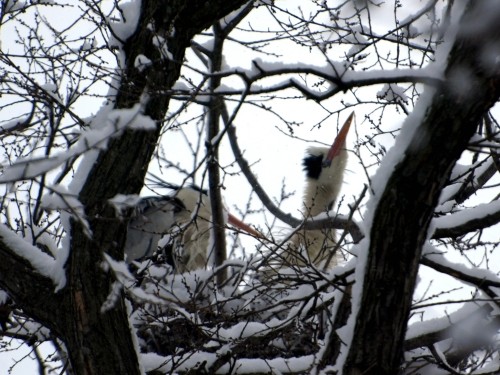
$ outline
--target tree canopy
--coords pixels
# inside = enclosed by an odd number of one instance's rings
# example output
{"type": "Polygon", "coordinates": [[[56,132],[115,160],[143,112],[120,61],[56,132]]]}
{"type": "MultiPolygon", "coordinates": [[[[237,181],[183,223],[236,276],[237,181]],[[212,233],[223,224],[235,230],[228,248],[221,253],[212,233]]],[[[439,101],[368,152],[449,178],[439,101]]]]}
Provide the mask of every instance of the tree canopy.
{"type": "Polygon", "coordinates": [[[0,363],[12,356],[8,369],[14,374],[24,362],[34,362],[41,374],[244,374],[495,374],[500,372],[499,333],[500,128],[496,103],[500,95],[500,6],[494,0],[405,2],[341,1],[104,1],[0,0],[0,139],[2,151],[0,225],[0,363]],[[309,145],[330,145],[347,117],[356,113],[345,145],[349,158],[340,196],[319,216],[302,209],[304,184],[300,161],[309,145]],[[174,213],[184,210],[185,220],[162,232],[157,254],[133,261],[124,256],[131,223],[139,214],[139,196],[176,196],[178,189],[192,187],[201,195],[193,211],[182,202],[173,203],[174,213]],[[321,249],[336,266],[324,267],[307,257],[307,246],[290,245],[299,236],[314,232],[325,238],[321,249]],[[184,270],[173,259],[188,248],[188,236],[206,247],[206,265],[198,269],[184,270]],[[259,232],[244,233],[228,225],[228,211],[250,224],[259,232]],[[24,357],[20,348],[27,349],[34,361],[24,357]]]}

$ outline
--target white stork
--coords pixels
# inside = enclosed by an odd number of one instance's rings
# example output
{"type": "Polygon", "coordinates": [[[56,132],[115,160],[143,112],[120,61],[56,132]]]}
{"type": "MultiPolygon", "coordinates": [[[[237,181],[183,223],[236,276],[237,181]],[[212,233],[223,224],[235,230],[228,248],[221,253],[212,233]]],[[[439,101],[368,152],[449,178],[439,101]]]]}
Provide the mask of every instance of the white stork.
{"type": "MultiPolygon", "coordinates": [[[[347,162],[348,155],[345,146],[347,135],[355,113],[352,112],[342,127],[330,148],[322,147],[312,147],[307,150],[307,154],[303,161],[304,169],[306,173],[306,183],[302,215],[306,218],[312,218],[320,214],[329,212],[333,207],[342,185],[344,172],[347,162]]],[[[335,249],[336,245],[335,230],[298,230],[291,239],[291,243],[287,250],[286,261],[292,264],[303,265],[309,262],[319,267],[331,267],[337,264],[337,258],[332,253],[335,249]],[[305,257],[308,262],[303,262],[305,257]],[[301,252],[300,256],[295,252],[301,252]]]]}
{"type": "MultiPolygon", "coordinates": [[[[180,188],[171,196],[148,197],[141,199],[128,226],[128,230],[125,248],[126,258],[128,262],[151,256],[157,251],[161,239],[166,235],[170,236],[167,246],[172,253],[176,272],[181,273],[206,267],[208,257],[207,253],[210,241],[211,211],[209,197],[202,191],[195,188],[180,188]]],[[[236,228],[255,236],[262,236],[258,232],[232,215],[227,213],[227,222],[236,228]]]]}

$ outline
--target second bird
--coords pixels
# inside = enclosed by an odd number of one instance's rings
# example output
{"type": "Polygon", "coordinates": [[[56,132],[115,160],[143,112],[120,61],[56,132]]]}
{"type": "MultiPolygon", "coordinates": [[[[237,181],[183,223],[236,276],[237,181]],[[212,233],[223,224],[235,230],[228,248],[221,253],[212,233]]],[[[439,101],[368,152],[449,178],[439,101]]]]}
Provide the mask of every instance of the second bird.
{"type": "MultiPolygon", "coordinates": [[[[310,219],[320,214],[331,212],[340,191],[347,162],[348,155],[345,147],[347,135],[354,116],[354,111],[347,119],[330,147],[312,147],[307,150],[307,154],[303,161],[304,169],[306,173],[306,185],[304,194],[302,214],[305,219],[310,219]]],[[[319,267],[331,268],[338,263],[338,254],[333,253],[337,247],[335,229],[307,230],[301,230],[295,233],[291,239],[291,243],[286,250],[284,257],[287,263],[302,266],[308,264],[313,264],[319,267]]]]}
{"type": "MultiPolygon", "coordinates": [[[[208,196],[201,190],[194,188],[179,188],[170,196],[148,197],[141,199],[128,226],[128,230],[125,248],[126,260],[130,262],[152,256],[158,249],[161,239],[167,235],[167,243],[163,246],[167,253],[167,259],[170,255],[173,259],[173,265],[177,273],[187,272],[206,267],[209,255],[210,231],[212,225],[210,203],[208,196]]],[[[238,229],[255,236],[262,236],[258,232],[232,215],[228,213],[227,217],[228,223],[238,229]]]]}

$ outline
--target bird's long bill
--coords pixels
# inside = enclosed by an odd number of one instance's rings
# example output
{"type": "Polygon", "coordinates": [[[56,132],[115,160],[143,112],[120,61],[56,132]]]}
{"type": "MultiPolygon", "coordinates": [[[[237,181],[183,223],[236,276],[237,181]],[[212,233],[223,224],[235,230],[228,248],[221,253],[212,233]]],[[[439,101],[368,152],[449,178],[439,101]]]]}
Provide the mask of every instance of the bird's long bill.
{"type": "Polygon", "coordinates": [[[232,214],[228,213],[228,223],[237,228],[242,230],[249,234],[262,239],[266,239],[266,237],[261,233],[256,230],[250,226],[234,216],[232,214]]]}
{"type": "Polygon", "coordinates": [[[333,143],[323,163],[324,166],[330,166],[334,158],[339,154],[341,150],[345,145],[346,140],[348,132],[349,132],[350,126],[354,117],[354,110],[349,116],[345,122],[336,138],[333,143]]]}

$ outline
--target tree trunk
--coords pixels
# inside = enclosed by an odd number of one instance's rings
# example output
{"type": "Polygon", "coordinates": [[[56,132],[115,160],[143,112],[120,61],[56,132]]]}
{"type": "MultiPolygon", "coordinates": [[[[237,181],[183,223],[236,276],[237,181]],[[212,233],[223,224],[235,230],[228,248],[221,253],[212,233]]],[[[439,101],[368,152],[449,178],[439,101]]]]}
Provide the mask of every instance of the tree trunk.
{"type": "Polygon", "coordinates": [[[66,265],[68,285],[55,296],[51,281],[40,275],[4,241],[0,241],[0,253],[10,260],[0,267],[0,285],[7,290],[18,306],[49,328],[64,342],[70,359],[73,373],[78,375],[123,374],[140,374],[139,364],[127,315],[126,303],[122,292],[117,296],[114,306],[106,311],[101,311],[103,304],[112,291],[113,275],[102,268],[103,253],[107,253],[116,259],[123,259],[123,247],[126,235],[126,223],[117,218],[108,200],[118,194],[137,194],[141,190],[148,165],[159,137],[161,122],[166,114],[170,98],[167,91],[178,79],[186,50],[195,34],[201,31],[246,2],[242,0],[226,1],[176,0],[167,3],[155,0],[142,0],[141,13],[136,33],[124,42],[125,65],[115,102],[115,108],[129,108],[139,102],[141,95],[148,93],[148,101],[143,112],[158,123],[155,131],[127,130],[120,136],[109,141],[107,149],[100,152],[79,193],[79,199],[83,203],[92,234],[89,239],[80,223],[73,221],[71,227],[70,255],[66,265]],[[166,38],[170,57],[161,56],[159,49],[153,45],[154,34],[166,38]],[[134,67],[135,57],[140,54],[147,56],[154,64],[142,72],[134,67]],[[15,279],[6,280],[8,262],[11,272],[17,272],[15,279]]]}
{"type": "MultiPolygon", "coordinates": [[[[219,164],[219,142],[215,143],[213,141],[219,136],[220,130],[220,120],[223,103],[223,98],[216,96],[212,96],[208,105],[207,128],[207,153],[208,157],[207,164],[210,202],[212,215],[212,225],[211,232],[213,247],[209,252],[213,252],[213,266],[217,267],[227,260],[225,230],[224,225],[223,199],[220,189],[221,182],[219,164]]],[[[224,38],[221,34],[220,25],[216,24],[213,26],[214,38],[213,52],[210,57],[210,69],[211,73],[215,73],[221,70],[222,64],[222,51],[224,38]]],[[[220,77],[215,76],[210,78],[209,83],[210,92],[214,93],[219,86],[221,81],[220,77]]],[[[217,273],[217,282],[220,286],[226,279],[227,275],[227,270],[224,268],[217,273]]]]}
{"type": "Polygon", "coordinates": [[[500,39],[500,14],[493,9],[488,13],[482,13],[489,3],[485,1],[471,1],[461,21],[460,31],[450,53],[443,83],[436,91],[420,126],[414,135],[402,159],[395,167],[387,183],[374,213],[373,222],[370,232],[370,242],[360,305],[358,310],[353,339],[344,368],[344,374],[398,374],[403,356],[403,344],[422,248],[428,236],[428,228],[442,189],[447,182],[453,166],[467,146],[481,119],[498,99],[500,95],[500,82],[497,44],[500,39]]]}

